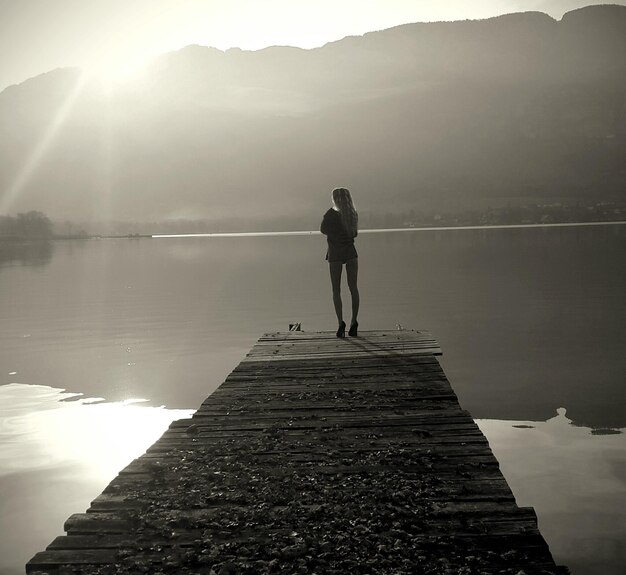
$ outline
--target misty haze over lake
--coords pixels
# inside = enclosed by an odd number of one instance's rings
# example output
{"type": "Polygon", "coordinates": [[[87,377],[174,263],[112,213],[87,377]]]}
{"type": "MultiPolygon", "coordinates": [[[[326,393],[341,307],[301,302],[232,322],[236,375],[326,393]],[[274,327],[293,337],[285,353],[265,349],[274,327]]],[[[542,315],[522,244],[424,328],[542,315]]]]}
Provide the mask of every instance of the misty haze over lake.
{"type": "Polygon", "coordinates": [[[538,12],[508,15],[481,21],[411,24],[333,42],[313,50],[277,46],[253,52],[192,46],[161,56],[138,77],[116,87],[104,85],[74,69],[58,69],[0,92],[0,212],[41,210],[53,219],[76,221],[206,219],[217,222],[234,217],[263,219],[317,217],[319,193],[342,184],[357,192],[358,207],[370,212],[445,211],[531,202],[623,201],[626,127],[626,6],[594,6],[567,13],[560,22],[538,12]]]}

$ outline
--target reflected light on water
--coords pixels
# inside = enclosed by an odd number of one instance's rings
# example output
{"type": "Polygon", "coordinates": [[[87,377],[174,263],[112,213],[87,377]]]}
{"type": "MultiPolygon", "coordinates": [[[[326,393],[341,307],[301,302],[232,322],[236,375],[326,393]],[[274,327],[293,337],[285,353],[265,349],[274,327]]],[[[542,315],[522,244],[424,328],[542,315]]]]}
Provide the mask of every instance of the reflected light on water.
{"type": "Polygon", "coordinates": [[[559,408],[557,416],[545,422],[485,420],[475,420],[487,438],[519,506],[533,506],[538,516],[540,531],[548,543],[556,561],[569,567],[573,575],[621,573],[626,562],[626,550],[623,544],[626,539],[626,435],[620,430],[595,430],[585,427],[572,425],[564,408],[559,408]]]}
{"type": "Polygon", "coordinates": [[[130,400],[108,403],[98,398],[83,398],[79,395],[44,386],[9,384],[0,387],[0,476],[12,473],[80,464],[88,475],[98,480],[109,480],[123,467],[142,453],[159,438],[172,421],[192,414],[193,410],[175,410],[142,406],[143,400],[130,400]]]}
{"type": "Polygon", "coordinates": [[[88,398],[53,387],[12,383],[0,386],[0,534],[0,574],[24,573],[25,562],[38,551],[42,550],[57,536],[63,534],[63,522],[73,513],[82,513],[124,466],[140,455],[162,435],[172,421],[191,416],[193,410],[176,410],[142,405],[142,400],[107,402],[97,398],[88,398]]]}

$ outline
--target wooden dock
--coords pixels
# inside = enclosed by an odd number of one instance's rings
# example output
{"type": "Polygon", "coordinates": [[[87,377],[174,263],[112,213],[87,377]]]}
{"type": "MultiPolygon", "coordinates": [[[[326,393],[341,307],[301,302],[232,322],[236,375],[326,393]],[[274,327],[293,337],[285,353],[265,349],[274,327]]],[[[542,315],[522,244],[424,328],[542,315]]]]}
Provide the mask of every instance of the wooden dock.
{"type": "Polygon", "coordinates": [[[266,334],[190,419],[176,421],[147,452],[122,470],[85,513],[71,516],[65,524],[65,532],[26,564],[26,573],[73,574],[167,573],[221,575],[278,573],[357,574],[446,573],[567,574],[565,567],[557,567],[538,528],[534,509],[518,507],[486,440],[468,412],[463,411],[437,359],[441,349],[428,333],[413,331],[369,331],[356,338],[337,339],[331,332],[294,332],[266,334]]]}

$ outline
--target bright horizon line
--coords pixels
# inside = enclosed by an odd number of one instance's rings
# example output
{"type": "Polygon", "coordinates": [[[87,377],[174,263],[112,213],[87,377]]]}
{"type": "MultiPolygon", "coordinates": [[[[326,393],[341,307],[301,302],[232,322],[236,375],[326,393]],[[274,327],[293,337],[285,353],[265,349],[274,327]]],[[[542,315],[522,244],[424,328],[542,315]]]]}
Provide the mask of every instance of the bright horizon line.
{"type": "MultiPolygon", "coordinates": [[[[419,227],[366,229],[359,230],[359,234],[394,232],[431,231],[470,230],[497,229],[539,228],[554,227],[581,227],[611,225],[626,225],[626,221],[609,221],[605,222],[573,222],[538,224],[511,224],[489,225],[461,226],[419,227]]],[[[259,232],[226,232],[204,233],[182,234],[153,234],[148,237],[157,239],[162,238],[182,238],[205,237],[244,237],[277,236],[316,235],[322,235],[320,231],[281,231],[259,232]]]]}

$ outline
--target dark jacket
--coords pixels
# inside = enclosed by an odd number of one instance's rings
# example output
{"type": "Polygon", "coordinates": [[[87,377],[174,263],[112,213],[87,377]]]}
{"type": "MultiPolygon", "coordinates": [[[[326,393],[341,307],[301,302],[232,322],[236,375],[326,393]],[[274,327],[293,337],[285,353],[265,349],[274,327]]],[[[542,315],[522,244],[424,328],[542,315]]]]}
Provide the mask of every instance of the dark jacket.
{"type": "Polygon", "coordinates": [[[354,244],[354,239],[357,234],[353,236],[347,232],[343,225],[339,212],[331,208],[325,214],[321,224],[320,231],[327,236],[328,248],[326,259],[330,262],[340,261],[345,262],[351,259],[358,257],[354,244]]]}

